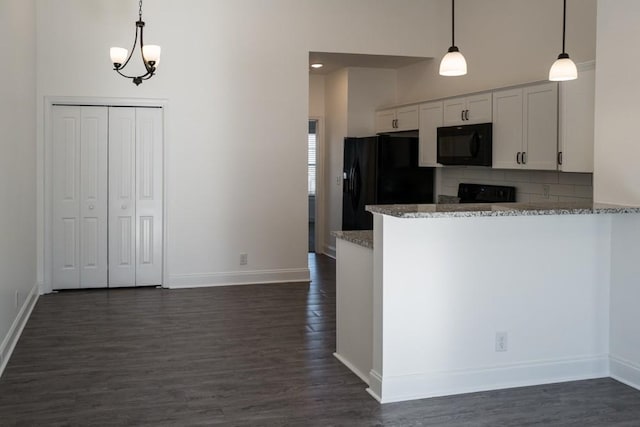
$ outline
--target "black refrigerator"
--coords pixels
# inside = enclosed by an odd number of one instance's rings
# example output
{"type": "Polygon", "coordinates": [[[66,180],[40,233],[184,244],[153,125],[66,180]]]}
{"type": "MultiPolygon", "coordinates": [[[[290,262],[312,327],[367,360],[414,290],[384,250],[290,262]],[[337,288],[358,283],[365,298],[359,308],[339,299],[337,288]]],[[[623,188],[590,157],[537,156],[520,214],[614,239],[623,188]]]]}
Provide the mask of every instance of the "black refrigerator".
{"type": "Polygon", "coordinates": [[[379,136],[360,138],[345,138],[344,143],[342,230],[369,230],[373,228],[373,215],[365,210],[365,205],[384,204],[400,204],[433,203],[434,185],[434,169],[418,167],[419,155],[419,137],[379,135],[379,136]]]}

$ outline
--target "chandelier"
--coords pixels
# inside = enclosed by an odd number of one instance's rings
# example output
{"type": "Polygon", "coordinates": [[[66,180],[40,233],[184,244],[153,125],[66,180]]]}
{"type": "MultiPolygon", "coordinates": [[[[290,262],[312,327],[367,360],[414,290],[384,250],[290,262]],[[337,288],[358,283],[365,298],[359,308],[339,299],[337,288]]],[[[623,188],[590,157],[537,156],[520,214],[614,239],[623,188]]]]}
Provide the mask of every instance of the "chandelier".
{"type": "Polygon", "coordinates": [[[114,69],[117,73],[126,78],[131,79],[136,86],[141,84],[143,80],[147,80],[155,74],[160,59],[161,47],[157,45],[145,45],[143,41],[143,31],[145,23],[142,19],[142,0],[139,0],[139,18],[136,22],[136,32],[133,46],[130,53],[126,49],[118,47],[110,47],[110,54],[114,69]],[[125,75],[122,71],[130,61],[138,41],[138,37],[140,41],[140,49],[143,62],[146,70],[145,74],[138,76],[131,76],[125,75]]]}

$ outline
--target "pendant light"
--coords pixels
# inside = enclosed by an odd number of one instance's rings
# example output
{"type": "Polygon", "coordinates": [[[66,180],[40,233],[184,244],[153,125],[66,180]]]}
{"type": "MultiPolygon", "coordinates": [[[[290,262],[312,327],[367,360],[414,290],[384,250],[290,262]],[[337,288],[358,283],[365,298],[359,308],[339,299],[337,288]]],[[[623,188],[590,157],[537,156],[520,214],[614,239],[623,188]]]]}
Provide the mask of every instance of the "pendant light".
{"type": "Polygon", "coordinates": [[[460,52],[457,46],[455,46],[455,0],[452,0],[452,44],[447,53],[442,59],[440,65],[439,74],[443,76],[461,76],[467,74],[467,66],[465,58],[460,52]]]}
{"type": "Polygon", "coordinates": [[[140,85],[143,80],[147,80],[152,77],[155,73],[160,60],[161,47],[157,45],[145,45],[143,41],[143,31],[145,23],[142,19],[142,0],[139,0],[139,18],[136,22],[136,31],[133,46],[130,53],[126,49],[118,47],[111,47],[110,54],[114,69],[117,73],[124,77],[132,80],[135,85],[140,85]],[[139,76],[127,76],[121,72],[129,62],[135,50],[138,40],[138,33],[139,31],[140,50],[146,73],[139,76]]]}
{"type": "Polygon", "coordinates": [[[563,0],[563,24],[562,47],[562,52],[552,66],[549,73],[549,81],[563,81],[574,80],[578,78],[577,68],[574,62],[570,59],[568,54],[565,51],[566,27],[566,8],[567,0],[563,0]]]}

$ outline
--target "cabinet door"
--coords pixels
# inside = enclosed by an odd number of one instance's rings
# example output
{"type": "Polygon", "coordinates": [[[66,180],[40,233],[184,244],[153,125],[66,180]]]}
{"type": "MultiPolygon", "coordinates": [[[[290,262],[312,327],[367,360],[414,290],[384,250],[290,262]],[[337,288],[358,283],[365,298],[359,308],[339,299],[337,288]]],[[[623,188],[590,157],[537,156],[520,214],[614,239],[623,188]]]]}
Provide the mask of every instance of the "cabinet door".
{"type": "Polygon", "coordinates": [[[467,106],[468,114],[465,114],[465,124],[486,123],[492,122],[492,93],[487,93],[467,97],[467,106]]]}
{"type": "Polygon", "coordinates": [[[437,128],[442,126],[443,122],[443,102],[434,102],[420,105],[419,132],[419,166],[428,167],[434,167],[439,166],[437,162],[437,128]]]}
{"type": "Polygon", "coordinates": [[[394,125],[396,118],[396,110],[394,109],[378,111],[376,111],[375,126],[376,133],[387,132],[391,132],[396,130],[394,125]]]}
{"type": "Polygon", "coordinates": [[[136,279],[136,260],[135,229],[136,223],[135,206],[136,202],[135,185],[135,153],[136,123],[135,108],[110,107],[109,112],[109,287],[134,286],[136,279]]]}
{"type": "Polygon", "coordinates": [[[539,85],[525,87],[523,92],[524,100],[524,134],[525,168],[537,170],[557,170],[558,136],[558,83],[547,83],[539,85]]]}
{"type": "Polygon", "coordinates": [[[464,116],[464,110],[466,110],[466,98],[461,97],[457,98],[448,99],[443,102],[443,107],[444,115],[443,122],[444,126],[453,126],[467,123],[464,116]]]}
{"type": "Polygon", "coordinates": [[[419,127],[419,105],[413,105],[396,109],[396,131],[400,131],[417,130],[419,127]]]}
{"type": "Polygon", "coordinates": [[[579,79],[560,83],[559,92],[560,105],[559,120],[560,131],[559,148],[561,159],[560,170],[566,172],[576,172],[593,173],[594,141],[594,114],[595,108],[594,104],[595,92],[595,65],[593,62],[584,67],[579,66],[579,79]]]}
{"type": "Polygon", "coordinates": [[[162,228],[163,200],[162,196],[163,146],[162,109],[157,108],[136,108],[136,212],[136,285],[160,285],[162,281],[162,228]]]}
{"type": "Polygon", "coordinates": [[[522,151],[523,137],[523,89],[514,89],[510,90],[497,91],[493,93],[493,137],[492,141],[493,161],[493,168],[502,169],[519,169],[524,167],[518,163],[522,151]]]}

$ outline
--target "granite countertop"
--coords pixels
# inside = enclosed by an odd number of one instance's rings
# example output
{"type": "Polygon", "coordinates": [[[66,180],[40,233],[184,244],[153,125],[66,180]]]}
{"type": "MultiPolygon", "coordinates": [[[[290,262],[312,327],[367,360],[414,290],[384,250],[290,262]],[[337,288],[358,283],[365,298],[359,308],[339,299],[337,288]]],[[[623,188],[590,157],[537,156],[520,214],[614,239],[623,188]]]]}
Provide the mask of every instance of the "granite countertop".
{"type": "Polygon", "coordinates": [[[331,234],[337,238],[353,243],[366,248],[373,249],[373,230],[360,230],[356,231],[333,231],[331,234]]]}
{"type": "Polygon", "coordinates": [[[510,216],[564,215],[601,214],[640,213],[640,207],[593,203],[567,202],[545,202],[543,203],[524,203],[448,204],[394,205],[376,205],[366,206],[367,211],[374,213],[403,218],[428,218],[510,216]]]}

